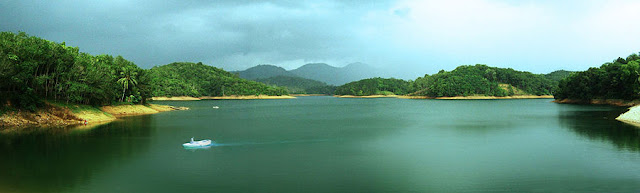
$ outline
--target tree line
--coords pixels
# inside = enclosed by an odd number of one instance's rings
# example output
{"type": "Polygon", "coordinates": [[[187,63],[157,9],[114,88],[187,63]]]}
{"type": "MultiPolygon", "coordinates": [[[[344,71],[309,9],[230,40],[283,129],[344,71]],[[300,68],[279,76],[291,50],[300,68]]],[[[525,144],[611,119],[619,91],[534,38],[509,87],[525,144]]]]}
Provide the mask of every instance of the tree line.
{"type": "Polygon", "coordinates": [[[356,96],[377,95],[402,95],[409,94],[412,90],[409,82],[404,80],[392,78],[387,79],[377,77],[379,78],[373,78],[365,79],[348,83],[343,85],[336,88],[335,93],[337,95],[352,95],[356,96]]]}
{"type": "Polygon", "coordinates": [[[67,46],[63,43],[58,43],[28,35],[23,32],[17,34],[10,32],[0,32],[0,96],[2,100],[0,104],[21,108],[33,110],[42,105],[42,99],[60,101],[70,103],[94,105],[105,105],[123,101],[136,102],[141,102],[148,97],[150,92],[148,82],[145,78],[145,72],[133,63],[120,56],[100,55],[95,56],[80,52],[78,48],[67,46]]]}
{"type": "Polygon", "coordinates": [[[146,99],[153,96],[182,95],[192,96],[255,95],[261,94],[270,95],[283,95],[288,94],[285,88],[271,87],[262,83],[241,79],[226,71],[198,63],[175,63],[165,68],[157,67],[150,70],[142,69],[132,62],[125,59],[121,56],[101,55],[96,55],[80,52],[78,47],[66,46],[65,42],[57,43],[23,33],[0,32],[0,108],[8,107],[22,109],[34,110],[43,106],[45,100],[99,106],[120,103],[145,103],[146,99]]]}
{"type": "Polygon", "coordinates": [[[585,71],[574,73],[559,82],[558,88],[554,96],[557,99],[579,99],[583,100],[596,99],[625,99],[627,100],[640,99],[640,85],[639,81],[640,67],[640,56],[634,53],[625,58],[618,58],[610,62],[605,63],[599,67],[592,67],[585,71]]]}
{"type": "Polygon", "coordinates": [[[269,86],[261,83],[240,78],[237,75],[212,66],[205,65],[200,62],[196,63],[186,62],[178,62],[160,66],[154,67],[149,70],[150,83],[152,88],[152,96],[190,96],[194,97],[207,96],[251,95],[267,95],[276,96],[287,95],[288,91],[282,87],[269,86]]]}
{"type": "Polygon", "coordinates": [[[416,91],[414,95],[437,97],[466,96],[476,95],[493,96],[511,96],[516,94],[515,90],[523,90],[526,94],[539,95],[548,95],[552,94],[555,87],[554,81],[551,80],[540,74],[534,74],[529,72],[517,71],[510,68],[503,68],[491,67],[481,64],[475,65],[466,65],[460,66],[451,71],[446,71],[442,70],[436,74],[420,77],[413,81],[412,88],[416,91]],[[502,88],[500,84],[507,84],[506,88],[502,88]]]}
{"type": "Polygon", "coordinates": [[[298,94],[322,94],[331,95],[335,92],[336,86],[326,84],[326,83],[314,80],[299,77],[287,76],[273,76],[275,77],[263,78],[255,79],[255,81],[264,83],[268,85],[279,86],[283,87],[287,89],[289,93],[298,94]]]}

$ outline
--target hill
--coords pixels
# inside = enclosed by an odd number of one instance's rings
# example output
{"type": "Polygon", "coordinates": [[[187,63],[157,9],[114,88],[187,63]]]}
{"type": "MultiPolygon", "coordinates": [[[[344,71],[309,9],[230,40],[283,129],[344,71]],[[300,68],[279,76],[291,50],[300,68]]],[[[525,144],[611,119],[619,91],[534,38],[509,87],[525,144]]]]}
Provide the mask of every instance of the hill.
{"type": "Polygon", "coordinates": [[[221,69],[199,63],[181,62],[177,62],[165,65],[153,67],[149,70],[149,74],[152,91],[151,96],[190,96],[194,97],[207,96],[249,95],[273,95],[277,96],[289,94],[284,88],[269,86],[258,82],[242,79],[231,73],[221,69]]]}
{"type": "Polygon", "coordinates": [[[373,77],[379,76],[382,74],[378,70],[364,63],[352,63],[342,68],[334,67],[324,63],[308,63],[296,69],[288,71],[281,67],[270,65],[258,65],[245,70],[232,72],[239,75],[239,77],[251,80],[263,79],[280,76],[293,77],[299,77],[324,82],[331,85],[341,85],[350,82],[373,77]]]}
{"type": "Polygon", "coordinates": [[[318,81],[299,77],[283,76],[277,76],[273,77],[259,79],[256,79],[256,81],[264,83],[268,85],[278,86],[287,88],[288,92],[294,94],[323,94],[332,95],[335,89],[335,86],[329,85],[323,82],[318,81]]]}
{"type": "Polygon", "coordinates": [[[470,96],[474,95],[495,96],[511,96],[519,94],[534,95],[550,95],[555,86],[552,81],[539,74],[533,74],[529,72],[516,71],[510,68],[501,68],[491,67],[484,65],[478,64],[474,66],[468,65],[460,66],[449,72],[442,70],[436,74],[430,76],[426,75],[415,80],[412,88],[418,91],[412,95],[436,97],[470,96]]]}
{"type": "Polygon", "coordinates": [[[548,74],[543,75],[546,77],[544,78],[546,78],[555,82],[557,82],[556,83],[574,73],[574,71],[558,70],[556,71],[554,71],[548,74]]]}
{"type": "Polygon", "coordinates": [[[350,82],[373,77],[380,76],[379,72],[375,69],[368,65],[361,63],[353,63],[341,68],[331,66],[327,64],[323,63],[311,63],[302,66],[296,69],[289,71],[300,77],[321,81],[329,84],[336,85],[341,85],[350,82]]]}
{"type": "Polygon", "coordinates": [[[296,75],[284,69],[284,68],[272,65],[257,65],[257,66],[249,68],[243,71],[239,71],[233,72],[238,74],[240,78],[242,78],[252,80],[261,79],[279,76],[283,76],[296,77],[296,75]]]}
{"type": "Polygon", "coordinates": [[[368,78],[370,79],[365,79],[348,83],[343,85],[336,88],[335,95],[352,95],[357,96],[380,95],[402,95],[409,94],[412,90],[409,82],[399,79],[389,78],[391,79],[377,78],[368,78]]]}
{"type": "Polygon", "coordinates": [[[588,100],[595,99],[620,99],[629,100],[640,99],[640,85],[639,81],[640,63],[640,56],[634,53],[625,58],[618,58],[614,61],[605,63],[598,68],[592,67],[585,71],[574,73],[559,82],[558,88],[554,97],[561,100],[566,99],[588,100]]]}

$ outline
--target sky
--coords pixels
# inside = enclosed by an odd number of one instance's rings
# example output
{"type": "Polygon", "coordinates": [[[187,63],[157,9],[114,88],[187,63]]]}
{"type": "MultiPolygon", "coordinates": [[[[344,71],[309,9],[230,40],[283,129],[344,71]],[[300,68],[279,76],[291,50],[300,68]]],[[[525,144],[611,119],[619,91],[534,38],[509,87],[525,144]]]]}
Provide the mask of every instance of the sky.
{"type": "Polygon", "coordinates": [[[444,70],[451,70],[460,65],[484,64],[536,73],[547,73],[561,69],[577,71],[599,66],[617,58],[640,52],[640,1],[632,0],[571,0],[565,1],[543,0],[450,0],[316,1],[289,0],[281,1],[221,0],[217,1],[199,0],[128,1],[124,0],[99,1],[87,0],[66,1],[16,0],[0,0],[0,31],[22,32],[80,48],[81,53],[121,55],[144,69],[179,61],[200,62],[227,70],[242,70],[260,64],[272,64],[291,70],[308,63],[324,63],[339,67],[356,62],[362,62],[387,72],[387,76],[410,79],[444,70]]]}

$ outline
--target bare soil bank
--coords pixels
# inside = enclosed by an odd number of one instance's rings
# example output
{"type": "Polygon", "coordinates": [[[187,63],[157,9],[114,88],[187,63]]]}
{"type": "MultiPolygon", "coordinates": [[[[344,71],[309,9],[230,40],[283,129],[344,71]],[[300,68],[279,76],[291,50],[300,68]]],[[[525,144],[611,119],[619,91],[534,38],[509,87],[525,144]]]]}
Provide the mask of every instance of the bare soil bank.
{"type": "Polygon", "coordinates": [[[595,99],[587,100],[567,99],[564,99],[560,100],[554,100],[553,102],[559,103],[572,104],[600,104],[607,105],[622,106],[626,106],[630,107],[633,106],[640,105],[640,100],[636,100],[630,101],[631,100],[613,99],[595,99]]]}
{"type": "Polygon", "coordinates": [[[69,108],[52,105],[47,105],[46,107],[35,112],[22,111],[14,112],[10,112],[0,115],[0,127],[12,127],[45,126],[58,126],[80,124],[84,124],[85,119],[88,124],[94,124],[103,123],[115,120],[120,116],[142,115],[174,110],[186,110],[184,108],[161,105],[150,104],[148,105],[129,105],[107,106],[102,107],[99,109],[84,109],[73,112],[69,108]]]}

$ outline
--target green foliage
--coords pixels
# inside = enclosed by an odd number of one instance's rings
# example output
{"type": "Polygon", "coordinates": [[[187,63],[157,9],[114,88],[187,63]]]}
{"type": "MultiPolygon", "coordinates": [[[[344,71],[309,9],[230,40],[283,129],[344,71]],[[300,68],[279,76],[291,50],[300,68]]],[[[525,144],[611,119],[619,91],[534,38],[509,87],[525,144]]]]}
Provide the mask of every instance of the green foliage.
{"type": "Polygon", "coordinates": [[[314,80],[299,77],[285,76],[277,76],[273,77],[260,79],[256,79],[256,81],[264,83],[268,85],[272,85],[284,87],[291,93],[298,94],[325,94],[330,95],[334,93],[336,86],[328,85],[326,83],[314,80]]]}
{"type": "Polygon", "coordinates": [[[426,75],[415,80],[412,85],[412,88],[418,91],[414,95],[420,95],[433,97],[482,95],[489,96],[506,96],[516,94],[511,86],[523,91],[528,94],[539,95],[550,95],[554,87],[553,81],[546,78],[542,75],[533,74],[529,72],[516,71],[510,68],[501,68],[491,67],[484,65],[478,64],[474,66],[468,65],[460,66],[449,72],[442,70],[436,74],[430,76],[426,75]],[[510,86],[505,89],[501,88],[499,84],[507,84],[510,86]]]}
{"type": "Polygon", "coordinates": [[[114,58],[109,55],[102,55],[94,56],[80,52],[77,47],[69,47],[62,43],[57,43],[28,35],[22,32],[18,34],[10,32],[0,32],[0,100],[0,104],[22,109],[34,110],[43,105],[42,99],[70,103],[96,105],[106,105],[125,98],[118,96],[132,95],[138,98],[146,98],[148,91],[145,83],[138,84],[139,76],[144,74],[143,70],[120,56],[114,58]],[[127,81],[121,81],[118,86],[119,79],[123,78],[123,73],[127,81]]]}
{"type": "Polygon", "coordinates": [[[624,99],[629,100],[636,99],[640,99],[640,86],[639,79],[640,57],[634,53],[625,59],[619,58],[611,62],[606,63],[598,68],[593,67],[585,71],[574,73],[559,82],[558,88],[554,97],[557,99],[580,99],[584,100],[593,99],[624,99]]]}
{"type": "Polygon", "coordinates": [[[543,75],[546,77],[544,78],[546,78],[553,81],[557,83],[558,82],[563,79],[569,76],[573,73],[574,73],[573,71],[559,70],[555,71],[554,71],[548,74],[543,75]]]}
{"type": "Polygon", "coordinates": [[[263,79],[272,77],[281,76],[296,77],[294,76],[297,76],[281,67],[270,65],[266,65],[262,64],[264,65],[258,65],[254,67],[252,67],[243,71],[239,71],[235,72],[234,73],[238,74],[240,78],[251,80],[263,79]]]}
{"type": "Polygon", "coordinates": [[[152,96],[190,96],[194,97],[207,96],[249,95],[269,95],[277,96],[289,94],[285,88],[268,86],[258,82],[242,79],[236,75],[221,69],[199,63],[178,62],[160,66],[154,67],[148,71],[148,76],[151,84],[152,96]]]}
{"type": "Polygon", "coordinates": [[[357,96],[378,95],[391,95],[395,94],[400,95],[404,95],[413,91],[410,86],[410,82],[399,79],[389,78],[391,79],[377,78],[370,78],[348,83],[344,85],[337,87],[335,93],[337,95],[353,95],[357,96]]]}

